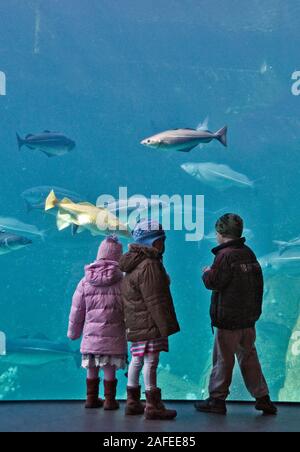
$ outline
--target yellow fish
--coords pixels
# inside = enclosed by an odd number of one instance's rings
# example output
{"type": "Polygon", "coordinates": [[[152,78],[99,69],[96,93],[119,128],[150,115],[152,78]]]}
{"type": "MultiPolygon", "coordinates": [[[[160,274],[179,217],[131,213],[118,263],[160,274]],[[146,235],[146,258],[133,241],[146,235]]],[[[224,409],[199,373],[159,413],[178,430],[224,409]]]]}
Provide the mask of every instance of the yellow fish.
{"type": "Polygon", "coordinates": [[[116,216],[111,213],[108,209],[97,207],[90,203],[86,202],[75,203],[66,197],[60,201],[57,198],[53,189],[48,196],[45,203],[45,212],[56,207],[58,208],[57,219],[57,227],[59,231],[63,230],[71,226],[73,234],[79,233],[85,230],[90,231],[93,236],[115,234],[125,238],[130,238],[131,234],[127,226],[120,222],[116,216]]]}

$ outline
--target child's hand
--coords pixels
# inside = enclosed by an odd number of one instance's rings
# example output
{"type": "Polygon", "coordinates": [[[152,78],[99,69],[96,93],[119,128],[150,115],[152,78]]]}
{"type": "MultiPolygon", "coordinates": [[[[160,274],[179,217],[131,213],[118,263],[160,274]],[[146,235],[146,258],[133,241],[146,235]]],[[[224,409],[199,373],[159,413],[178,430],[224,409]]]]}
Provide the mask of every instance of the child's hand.
{"type": "Polygon", "coordinates": [[[211,267],[209,266],[207,266],[203,268],[202,271],[204,273],[205,273],[211,270],[211,267]]]}

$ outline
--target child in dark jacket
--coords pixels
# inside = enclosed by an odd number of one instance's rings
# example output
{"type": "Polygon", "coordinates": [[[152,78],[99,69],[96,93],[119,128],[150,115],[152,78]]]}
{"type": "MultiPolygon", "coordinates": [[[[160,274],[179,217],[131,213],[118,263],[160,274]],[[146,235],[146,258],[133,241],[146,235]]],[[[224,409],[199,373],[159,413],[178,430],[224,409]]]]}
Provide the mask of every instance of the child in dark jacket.
{"type": "Polygon", "coordinates": [[[262,313],[263,291],[263,277],[261,268],[253,251],[245,245],[246,239],[242,238],[243,228],[243,221],[237,214],[226,214],[216,222],[216,234],[219,246],[212,251],[216,257],[212,267],[204,268],[203,279],[206,288],[213,291],[210,314],[211,314],[212,326],[217,328],[214,350],[213,365],[209,388],[210,396],[208,400],[196,403],[196,410],[203,412],[211,412],[221,414],[226,414],[226,400],[229,394],[235,362],[235,357],[237,357],[247,389],[256,400],[256,409],[268,414],[276,414],[277,410],[274,404],[270,400],[268,387],[262,371],[255,345],[256,337],[255,325],[262,313]]]}
{"type": "Polygon", "coordinates": [[[128,379],[126,414],[131,415],[144,414],[147,420],[166,420],[175,418],[177,414],[175,410],[167,410],[161,400],[161,391],[157,386],[157,370],[159,362],[160,353],[169,351],[168,337],[180,331],[170,290],[170,281],[162,262],[162,257],[164,252],[166,235],[161,226],[153,221],[142,221],[134,228],[133,235],[135,243],[130,246],[130,251],[121,258],[120,267],[126,274],[122,286],[122,292],[124,307],[127,339],[132,342],[131,350],[132,358],[129,368],[128,379]],[[140,401],[141,391],[139,380],[142,367],[143,371],[146,393],[146,409],[140,401]]]}

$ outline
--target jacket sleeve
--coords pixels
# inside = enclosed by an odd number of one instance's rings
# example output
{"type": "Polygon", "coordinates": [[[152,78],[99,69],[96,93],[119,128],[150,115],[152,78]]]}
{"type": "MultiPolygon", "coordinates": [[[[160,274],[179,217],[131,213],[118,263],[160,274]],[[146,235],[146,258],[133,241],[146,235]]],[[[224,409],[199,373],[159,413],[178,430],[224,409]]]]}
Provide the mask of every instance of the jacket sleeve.
{"type": "Polygon", "coordinates": [[[230,264],[226,255],[220,255],[222,256],[217,256],[210,270],[203,274],[203,281],[207,289],[215,291],[221,291],[228,286],[232,278],[232,272],[230,264]]]}
{"type": "Polygon", "coordinates": [[[145,267],[140,284],[140,288],[142,296],[147,308],[150,313],[152,318],[160,332],[162,337],[169,336],[171,327],[171,325],[174,329],[174,322],[176,326],[175,330],[179,330],[179,326],[177,320],[175,311],[169,288],[169,281],[166,275],[162,270],[160,264],[157,262],[153,262],[145,267]]]}
{"type": "Polygon", "coordinates": [[[86,312],[85,295],[84,297],[83,281],[81,281],[78,286],[74,294],[73,298],[71,311],[69,319],[68,338],[75,340],[80,338],[82,334],[85,321],[86,312]]]}

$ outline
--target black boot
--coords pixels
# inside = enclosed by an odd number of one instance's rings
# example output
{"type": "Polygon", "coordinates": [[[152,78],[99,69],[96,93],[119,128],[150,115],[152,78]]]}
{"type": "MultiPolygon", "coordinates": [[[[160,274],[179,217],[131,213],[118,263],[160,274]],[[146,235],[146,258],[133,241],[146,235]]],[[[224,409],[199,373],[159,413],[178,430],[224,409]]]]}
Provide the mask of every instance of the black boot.
{"type": "Polygon", "coordinates": [[[202,401],[196,402],[195,405],[196,410],[200,412],[208,413],[212,413],[216,414],[225,415],[227,414],[226,402],[223,400],[210,397],[209,399],[202,401]]]}
{"type": "Polygon", "coordinates": [[[264,414],[269,415],[276,415],[278,410],[277,409],[277,408],[271,400],[268,394],[267,396],[257,399],[256,402],[255,409],[259,411],[263,411],[264,414]]]}

